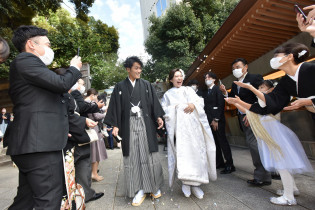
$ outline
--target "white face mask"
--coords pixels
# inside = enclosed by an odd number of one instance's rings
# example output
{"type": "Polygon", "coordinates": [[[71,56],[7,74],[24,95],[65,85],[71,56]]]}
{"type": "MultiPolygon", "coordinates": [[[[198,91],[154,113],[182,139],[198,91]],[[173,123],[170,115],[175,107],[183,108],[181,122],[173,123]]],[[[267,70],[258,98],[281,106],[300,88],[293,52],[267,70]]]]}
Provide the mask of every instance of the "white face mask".
{"type": "Polygon", "coordinates": [[[78,86],[78,83],[76,83],[71,87],[71,91],[77,90],[78,86]]]}
{"type": "Polygon", "coordinates": [[[197,90],[197,86],[196,85],[192,85],[191,87],[195,92],[197,90]]]}
{"type": "Polygon", "coordinates": [[[84,94],[85,90],[85,86],[81,86],[79,90],[81,94],[84,94]]]}
{"type": "Polygon", "coordinates": [[[280,59],[281,61],[283,57],[286,57],[284,56],[280,57],[276,57],[271,59],[270,61],[270,65],[272,69],[279,69],[285,62],[286,64],[286,61],[282,63],[280,63],[280,59]]]}
{"type": "Polygon", "coordinates": [[[213,84],[213,80],[206,80],[205,82],[207,86],[211,86],[213,84]]]}
{"type": "Polygon", "coordinates": [[[238,68],[240,69],[235,69],[233,70],[233,74],[236,78],[240,79],[238,78],[242,77],[243,74],[242,69],[243,68],[238,68]]]}
{"type": "Polygon", "coordinates": [[[45,52],[43,56],[40,56],[39,53],[38,53],[35,51],[38,55],[39,57],[46,66],[47,64],[47,66],[51,64],[54,58],[54,51],[50,48],[46,46],[42,46],[38,44],[35,42],[37,45],[43,47],[45,52]]]}

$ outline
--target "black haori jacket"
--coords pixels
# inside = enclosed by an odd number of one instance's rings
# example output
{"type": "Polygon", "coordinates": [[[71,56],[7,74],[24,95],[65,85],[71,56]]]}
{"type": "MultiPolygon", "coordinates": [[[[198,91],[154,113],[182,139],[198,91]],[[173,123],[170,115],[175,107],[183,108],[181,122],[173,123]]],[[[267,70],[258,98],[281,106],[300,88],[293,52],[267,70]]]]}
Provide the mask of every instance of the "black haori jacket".
{"type": "MultiPolygon", "coordinates": [[[[127,77],[126,79],[116,84],[112,94],[106,116],[104,120],[105,124],[119,128],[119,134],[122,138],[122,144],[123,156],[129,156],[130,122],[130,98],[131,96],[127,86],[131,85],[129,80],[127,77]]],[[[150,152],[158,152],[158,143],[157,139],[156,134],[157,123],[156,122],[158,117],[161,117],[165,114],[156,95],[155,91],[151,84],[147,81],[142,79],[137,79],[137,84],[138,82],[140,87],[141,107],[143,112],[144,122],[145,122],[147,138],[150,152]]]]}

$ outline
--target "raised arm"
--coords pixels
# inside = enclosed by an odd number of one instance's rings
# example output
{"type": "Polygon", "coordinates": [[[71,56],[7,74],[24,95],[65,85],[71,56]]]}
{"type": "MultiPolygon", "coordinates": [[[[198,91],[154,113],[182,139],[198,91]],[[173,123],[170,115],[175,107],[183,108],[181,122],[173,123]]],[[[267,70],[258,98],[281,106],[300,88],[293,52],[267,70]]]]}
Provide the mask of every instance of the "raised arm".
{"type": "Polygon", "coordinates": [[[243,88],[249,89],[251,91],[261,100],[264,102],[266,102],[264,94],[258,90],[253,86],[251,84],[241,83],[243,82],[234,81],[235,84],[243,88]]]}
{"type": "Polygon", "coordinates": [[[240,111],[244,113],[251,108],[252,105],[243,101],[237,96],[234,98],[226,98],[224,99],[228,102],[227,103],[235,105],[240,111]]]}

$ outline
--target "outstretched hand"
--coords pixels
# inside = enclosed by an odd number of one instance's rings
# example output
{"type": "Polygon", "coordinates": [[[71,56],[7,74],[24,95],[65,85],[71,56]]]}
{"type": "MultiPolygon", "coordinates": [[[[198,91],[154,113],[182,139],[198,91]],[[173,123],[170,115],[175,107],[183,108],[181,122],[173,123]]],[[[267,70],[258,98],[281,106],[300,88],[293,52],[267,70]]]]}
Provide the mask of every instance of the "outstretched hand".
{"type": "Polygon", "coordinates": [[[303,98],[305,99],[299,99],[291,103],[291,105],[284,108],[284,110],[295,110],[301,107],[306,106],[312,105],[312,101],[311,99],[307,99],[303,98]]]}
{"type": "Polygon", "coordinates": [[[250,89],[252,87],[254,87],[249,83],[245,83],[237,81],[234,81],[235,84],[243,88],[250,89]]]}
{"type": "Polygon", "coordinates": [[[230,104],[235,104],[240,102],[240,98],[237,96],[234,97],[236,98],[231,97],[227,98],[225,98],[225,101],[230,104]]]}

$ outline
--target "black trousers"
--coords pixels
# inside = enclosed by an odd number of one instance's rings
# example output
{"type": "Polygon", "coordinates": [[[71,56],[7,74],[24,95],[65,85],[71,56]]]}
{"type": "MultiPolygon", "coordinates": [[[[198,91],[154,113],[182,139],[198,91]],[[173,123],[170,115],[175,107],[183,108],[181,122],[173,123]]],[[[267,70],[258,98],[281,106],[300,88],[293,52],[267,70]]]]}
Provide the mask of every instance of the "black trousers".
{"type": "Polygon", "coordinates": [[[245,134],[247,144],[248,144],[250,151],[253,163],[254,167],[255,165],[254,175],[254,179],[257,179],[261,181],[271,181],[271,176],[270,172],[266,171],[261,161],[258,148],[258,144],[255,136],[250,126],[246,127],[243,120],[246,115],[239,115],[239,119],[243,130],[245,134]]]}
{"type": "Polygon", "coordinates": [[[62,155],[61,150],[56,152],[47,152],[18,155],[10,156],[19,169],[19,183],[16,196],[13,203],[9,208],[9,210],[25,210],[29,209],[44,210],[60,210],[61,200],[63,195],[64,179],[64,175],[62,155]]]}
{"type": "Polygon", "coordinates": [[[221,165],[232,166],[233,164],[233,160],[230,146],[228,141],[226,137],[225,128],[225,121],[219,121],[218,124],[218,130],[214,131],[211,125],[211,128],[214,138],[216,146],[216,164],[217,166],[221,165]],[[226,162],[224,162],[224,161],[225,158],[226,162]],[[224,156],[224,159],[223,158],[223,154],[224,156]]]}
{"type": "Polygon", "coordinates": [[[87,201],[91,199],[95,194],[95,190],[91,188],[92,181],[91,179],[92,167],[91,169],[90,149],[90,144],[82,146],[77,146],[75,149],[74,158],[75,156],[75,177],[76,183],[80,184],[83,188],[85,193],[85,200],[87,201]]]}

